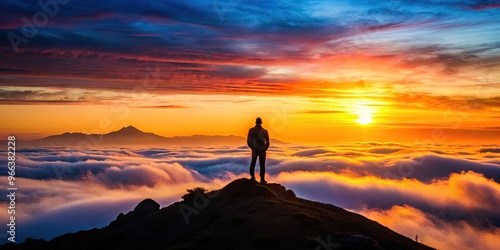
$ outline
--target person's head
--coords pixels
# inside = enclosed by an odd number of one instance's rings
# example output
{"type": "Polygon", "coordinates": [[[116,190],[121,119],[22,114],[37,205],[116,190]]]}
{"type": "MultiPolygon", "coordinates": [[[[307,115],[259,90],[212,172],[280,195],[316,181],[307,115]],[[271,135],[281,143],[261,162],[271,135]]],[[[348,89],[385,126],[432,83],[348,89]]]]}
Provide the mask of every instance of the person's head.
{"type": "Polygon", "coordinates": [[[262,124],[262,120],[259,116],[258,118],[257,116],[256,121],[255,123],[259,125],[262,124]]]}

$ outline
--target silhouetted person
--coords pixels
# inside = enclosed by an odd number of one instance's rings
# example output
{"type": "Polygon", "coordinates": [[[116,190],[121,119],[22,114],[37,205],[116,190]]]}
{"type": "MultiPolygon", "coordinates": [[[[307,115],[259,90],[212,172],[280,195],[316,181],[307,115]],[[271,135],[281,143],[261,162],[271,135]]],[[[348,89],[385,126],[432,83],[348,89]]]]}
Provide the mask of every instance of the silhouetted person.
{"type": "Polygon", "coordinates": [[[251,148],[252,152],[252,156],[251,160],[250,169],[251,180],[255,182],[255,177],[254,172],[257,158],[259,158],[260,170],[260,178],[261,176],[260,182],[264,184],[268,182],[265,181],[265,169],[266,151],[270,145],[269,135],[267,130],[262,127],[262,120],[259,116],[254,123],[256,123],[255,127],[250,128],[248,133],[247,140],[247,145],[251,148]]]}

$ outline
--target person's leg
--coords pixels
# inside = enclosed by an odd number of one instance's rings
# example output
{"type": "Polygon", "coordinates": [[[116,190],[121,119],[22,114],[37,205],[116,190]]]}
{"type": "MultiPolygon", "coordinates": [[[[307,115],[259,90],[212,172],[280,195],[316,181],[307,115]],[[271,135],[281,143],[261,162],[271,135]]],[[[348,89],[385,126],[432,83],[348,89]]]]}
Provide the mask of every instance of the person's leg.
{"type": "Polygon", "coordinates": [[[250,167],[250,174],[252,179],[255,179],[254,173],[255,169],[256,162],[258,154],[257,153],[255,150],[252,150],[251,162],[250,167]]]}
{"type": "Polygon", "coordinates": [[[265,167],[266,155],[266,151],[264,151],[259,153],[259,157],[260,171],[260,175],[261,179],[265,179],[265,174],[266,170],[265,167]]]}

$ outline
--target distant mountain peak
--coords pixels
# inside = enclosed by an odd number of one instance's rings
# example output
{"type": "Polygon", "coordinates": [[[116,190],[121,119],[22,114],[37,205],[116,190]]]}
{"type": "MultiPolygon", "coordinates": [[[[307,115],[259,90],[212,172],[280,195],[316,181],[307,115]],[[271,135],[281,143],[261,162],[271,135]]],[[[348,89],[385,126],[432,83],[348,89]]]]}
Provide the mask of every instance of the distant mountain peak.
{"type": "MultiPolygon", "coordinates": [[[[130,125],[105,134],[89,134],[78,132],[67,132],[57,135],[53,135],[40,139],[24,141],[24,145],[31,146],[71,146],[80,145],[82,141],[94,140],[98,138],[100,146],[107,145],[166,145],[171,146],[176,145],[205,146],[209,145],[212,146],[216,145],[233,146],[246,146],[246,138],[240,136],[230,135],[202,135],[180,136],[166,137],[150,132],[145,132],[132,125],[130,125]]],[[[285,144],[285,143],[274,138],[270,141],[272,145],[285,144]]]]}
{"type": "Polygon", "coordinates": [[[127,126],[115,131],[109,133],[107,134],[123,135],[127,136],[136,135],[150,134],[152,133],[147,133],[140,130],[133,126],[127,126]]]}
{"type": "Polygon", "coordinates": [[[135,131],[144,132],[140,130],[134,126],[130,125],[128,126],[123,127],[117,131],[135,131]]]}
{"type": "Polygon", "coordinates": [[[143,131],[142,131],[131,125],[129,126],[124,127],[117,131],[120,132],[118,131],[127,132],[142,132],[143,134],[143,131]]]}

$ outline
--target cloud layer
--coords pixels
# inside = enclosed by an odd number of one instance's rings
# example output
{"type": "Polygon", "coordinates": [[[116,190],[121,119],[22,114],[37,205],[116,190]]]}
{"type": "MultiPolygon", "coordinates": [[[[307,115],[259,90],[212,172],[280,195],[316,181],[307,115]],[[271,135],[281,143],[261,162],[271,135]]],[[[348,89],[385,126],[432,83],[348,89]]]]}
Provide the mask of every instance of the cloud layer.
{"type": "MultiPolygon", "coordinates": [[[[425,243],[441,248],[451,248],[462,244],[472,247],[480,244],[485,249],[490,249],[498,243],[493,235],[500,230],[500,214],[497,209],[500,205],[500,165],[498,152],[493,149],[499,145],[489,145],[474,147],[467,145],[416,147],[404,144],[354,143],[325,146],[273,146],[269,151],[268,172],[270,181],[280,183],[293,190],[299,197],[333,204],[361,213],[411,238],[417,233],[425,243]],[[461,234],[463,230],[470,233],[461,234]]],[[[18,237],[51,238],[62,233],[105,226],[119,213],[130,211],[142,199],[151,197],[165,206],[179,199],[186,189],[201,186],[210,189],[216,189],[236,178],[247,176],[249,156],[245,147],[231,148],[125,148],[103,148],[98,150],[66,148],[37,148],[18,150],[18,185],[22,188],[18,195],[19,206],[17,215],[23,226],[18,228],[18,237]],[[39,230],[50,222],[52,227],[39,230]],[[76,212],[82,216],[75,217],[76,212]]],[[[5,187],[7,178],[1,178],[0,183],[5,187]]],[[[1,220],[6,220],[6,215],[2,214],[1,220]]],[[[7,205],[3,199],[2,206],[7,205]]]]}

